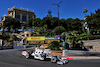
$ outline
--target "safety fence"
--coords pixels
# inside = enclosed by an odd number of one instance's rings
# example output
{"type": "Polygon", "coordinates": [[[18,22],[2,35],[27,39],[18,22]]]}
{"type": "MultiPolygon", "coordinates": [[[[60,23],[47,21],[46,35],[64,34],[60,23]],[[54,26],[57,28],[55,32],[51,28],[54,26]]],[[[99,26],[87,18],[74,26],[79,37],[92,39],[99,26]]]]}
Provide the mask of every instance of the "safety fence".
{"type": "Polygon", "coordinates": [[[25,49],[26,47],[26,45],[17,46],[15,45],[13,46],[0,46],[0,49],[25,49]]]}
{"type": "Polygon", "coordinates": [[[74,50],[63,50],[63,56],[100,56],[100,52],[94,52],[86,51],[74,50]]]}

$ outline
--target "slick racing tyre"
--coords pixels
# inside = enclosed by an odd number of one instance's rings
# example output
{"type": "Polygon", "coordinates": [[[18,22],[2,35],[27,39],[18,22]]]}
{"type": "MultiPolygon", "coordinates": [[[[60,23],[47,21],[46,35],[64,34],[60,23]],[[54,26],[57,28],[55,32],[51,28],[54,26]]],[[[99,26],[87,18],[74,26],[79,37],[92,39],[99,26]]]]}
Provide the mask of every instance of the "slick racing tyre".
{"type": "Polygon", "coordinates": [[[28,59],[29,58],[29,54],[26,54],[25,58],[28,59]]]}
{"type": "Polygon", "coordinates": [[[56,57],[52,57],[51,60],[52,63],[56,63],[57,62],[57,58],[56,57]]]}

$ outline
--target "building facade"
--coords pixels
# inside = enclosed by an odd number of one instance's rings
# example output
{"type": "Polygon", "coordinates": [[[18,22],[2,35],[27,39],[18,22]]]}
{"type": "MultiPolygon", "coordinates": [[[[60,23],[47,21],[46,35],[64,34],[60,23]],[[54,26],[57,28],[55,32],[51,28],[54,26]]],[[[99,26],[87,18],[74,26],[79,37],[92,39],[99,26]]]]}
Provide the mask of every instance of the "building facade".
{"type": "Polygon", "coordinates": [[[31,11],[27,9],[19,8],[14,7],[10,9],[9,7],[8,10],[7,15],[3,15],[5,16],[1,17],[0,26],[4,25],[3,24],[3,21],[5,21],[5,19],[10,18],[15,18],[19,20],[21,24],[22,23],[27,23],[27,21],[31,18],[35,18],[36,16],[34,12],[35,11],[31,11]]]}

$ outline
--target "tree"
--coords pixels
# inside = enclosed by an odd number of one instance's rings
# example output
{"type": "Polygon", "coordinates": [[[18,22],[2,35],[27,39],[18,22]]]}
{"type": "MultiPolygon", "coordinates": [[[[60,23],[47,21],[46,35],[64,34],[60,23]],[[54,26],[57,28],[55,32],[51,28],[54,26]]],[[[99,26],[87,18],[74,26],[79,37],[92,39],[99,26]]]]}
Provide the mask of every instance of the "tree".
{"type": "MultiPolygon", "coordinates": [[[[67,30],[62,26],[60,26],[60,33],[65,32],[67,30]]],[[[59,30],[59,26],[58,25],[55,29],[54,27],[54,32],[58,35],[59,30]]]]}
{"type": "Polygon", "coordinates": [[[73,20],[75,21],[72,23],[72,29],[74,30],[78,30],[76,31],[82,32],[82,29],[81,20],[77,18],[73,20]]]}
{"type": "Polygon", "coordinates": [[[5,20],[3,24],[4,28],[8,28],[8,30],[9,32],[11,28],[14,29],[18,28],[19,26],[20,28],[20,21],[17,19],[13,18],[9,18],[5,20]]]}
{"type": "Polygon", "coordinates": [[[60,22],[61,27],[62,25],[67,31],[67,24],[65,20],[66,19],[61,19],[60,22]]]}
{"type": "Polygon", "coordinates": [[[0,39],[8,40],[10,37],[10,35],[8,35],[2,34],[1,36],[0,34],[0,39]]]}
{"type": "Polygon", "coordinates": [[[93,13],[89,16],[86,16],[88,17],[84,20],[87,22],[90,29],[95,29],[99,30],[100,28],[100,9],[96,10],[95,9],[95,13],[93,13]]]}
{"type": "Polygon", "coordinates": [[[56,41],[54,41],[50,43],[47,48],[53,50],[60,50],[59,47],[63,46],[56,41]]]}
{"type": "Polygon", "coordinates": [[[58,26],[58,17],[52,17],[51,20],[51,27],[52,25],[51,29],[53,29],[58,26]]]}
{"type": "Polygon", "coordinates": [[[77,18],[75,19],[69,18],[67,19],[63,22],[65,26],[67,31],[71,31],[76,30],[81,32],[82,30],[81,20],[77,18]]]}
{"type": "Polygon", "coordinates": [[[42,27],[35,27],[34,30],[33,35],[36,36],[53,36],[55,34],[51,29],[47,29],[47,25],[46,24],[42,27]]]}
{"type": "Polygon", "coordinates": [[[32,21],[32,25],[36,27],[39,27],[43,25],[40,18],[34,18],[32,21]]]}
{"type": "Polygon", "coordinates": [[[70,24],[74,22],[75,21],[71,18],[69,18],[65,20],[67,25],[66,31],[67,30],[68,31],[72,31],[73,29],[72,28],[72,24],[70,24]]]}
{"type": "Polygon", "coordinates": [[[47,24],[48,29],[51,29],[52,28],[51,23],[51,18],[53,17],[48,16],[46,18],[45,16],[42,20],[43,25],[47,24]]]}
{"type": "Polygon", "coordinates": [[[30,18],[28,21],[28,26],[31,27],[32,26],[33,18],[30,18]]]}
{"type": "Polygon", "coordinates": [[[86,12],[88,11],[85,7],[83,10],[83,14],[84,12],[86,17],[86,12]]]}
{"type": "Polygon", "coordinates": [[[60,35],[62,36],[62,39],[64,42],[67,35],[67,32],[64,32],[60,35]]]}
{"type": "Polygon", "coordinates": [[[82,47],[83,44],[81,36],[80,38],[79,35],[78,31],[73,31],[68,33],[67,32],[66,40],[69,44],[73,46],[73,48],[78,48],[82,47]]]}
{"type": "Polygon", "coordinates": [[[34,27],[34,30],[33,35],[36,36],[40,36],[41,34],[40,35],[41,30],[42,29],[38,27],[34,27]]]}

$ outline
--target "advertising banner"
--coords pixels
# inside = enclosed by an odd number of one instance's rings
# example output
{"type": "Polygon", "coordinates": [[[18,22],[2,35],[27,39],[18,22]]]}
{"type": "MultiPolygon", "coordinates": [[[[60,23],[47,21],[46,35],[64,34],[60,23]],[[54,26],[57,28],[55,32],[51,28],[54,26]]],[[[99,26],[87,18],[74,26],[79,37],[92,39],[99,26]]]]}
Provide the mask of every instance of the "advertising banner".
{"type": "Polygon", "coordinates": [[[44,41],[28,41],[28,43],[44,43],[44,41]]]}
{"type": "Polygon", "coordinates": [[[45,37],[45,40],[55,40],[55,37],[45,37]]]}
{"type": "Polygon", "coordinates": [[[45,37],[27,37],[27,40],[30,41],[34,41],[45,40],[45,37]]]}
{"type": "Polygon", "coordinates": [[[57,36],[56,35],[55,40],[61,40],[61,36],[57,36]]]}

